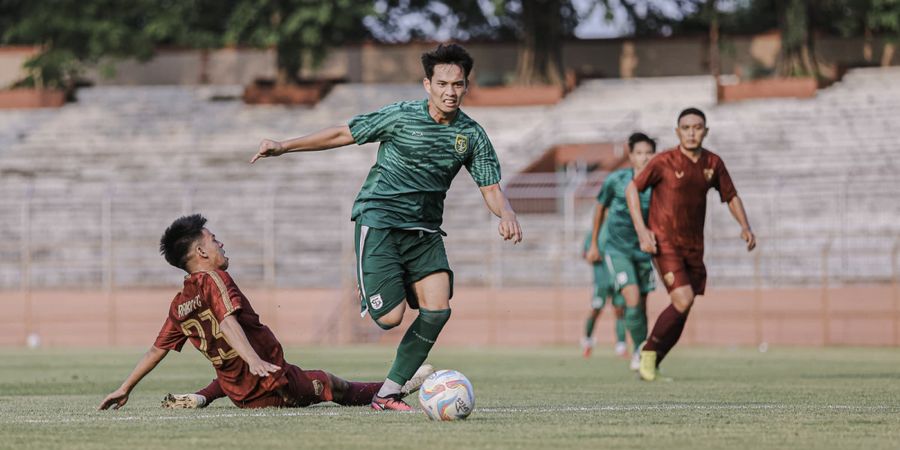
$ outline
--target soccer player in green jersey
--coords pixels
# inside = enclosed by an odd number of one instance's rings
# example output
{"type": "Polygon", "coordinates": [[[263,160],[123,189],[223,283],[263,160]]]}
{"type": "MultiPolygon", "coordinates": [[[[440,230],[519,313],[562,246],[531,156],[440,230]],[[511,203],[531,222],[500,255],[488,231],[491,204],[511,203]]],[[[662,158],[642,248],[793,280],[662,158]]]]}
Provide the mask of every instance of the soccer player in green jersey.
{"type": "MultiPolygon", "coordinates": [[[[640,243],[629,210],[625,194],[626,188],[633,178],[639,175],[654,155],[656,150],[656,142],[643,133],[633,133],[628,140],[628,155],[632,168],[614,171],[606,179],[597,198],[598,204],[595,213],[591,244],[585,257],[590,261],[600,261],[610,276],[614,293],[624,298],[625,308],[625,327],[631,336],[634,347],[630,366],[633,371],[640,368],[640,354],[639,347],[647,338],[646,296],[655,286],[651,256],[641,250],[640,243]],[[605,239],[596,240],[602,226],[606,231],[605,239]]],[[[647,218],[652,190],[648,189],[640,194],[640,202],[643,218],[647,218]]]]}
{"type": "MultiPolygon", "coordinates": [[[[603,254],[598,258],[589,259],[587,255],[592,243],[593,231],[587,231],[585,238],[582,255],[592,266],[594,287],[591,298],[591,310],[585,323],[585,333],[581,341],[582,353],[585,358],[589,358],[597,341],[593,336],[595,325],[601,314],[603,308],[609,301],[613,306],[615,317],[615,329],[616,343],[614,349],[617,356],[627,356],[626,331],[624,317],[625,302],[623,297],[613,290],[613,282],[608,271],[603,263],[603,254]]],[[[600,219],[604,223],[597,238],[594,242],[594,246],[604,247],[608,234],[608,228],[605,224],[607,208],[600,219]]]]}
{"type": "Polygon", "coordinates": [[[400,324],[408,307],[420,310],[399,344],[394,362],[381,389],[373,398],[371,405],[374,410],[412,410],[401,398],[401,388],[423,363],[451,314],[449,302],[453,292],[453,274],[448,263],[442,237],[445,233],[441,229],[444,199],[453,179],[463,166],[467,169],[480,189],[488,209],[500,219],[498,230],[503,239],[518,243],[524,237],[516,216],[500,186],[500,166],[493,146],[481,126],[459,109],[466,92],[473,59],[462,46],[442,44],[421,56],[425,75],[423,83],[428,99],[394,103],[372,113],[356,116],[347,124],[324,129],[302,137],[283,141],[264,139],[250,162],[291,152],[318,151],[354,144],[380,142],[377,158],[353,205],[352,219],[355,223],[356,265],[363,315],[368,313],[379,327],[388,330],[400,324]]]}

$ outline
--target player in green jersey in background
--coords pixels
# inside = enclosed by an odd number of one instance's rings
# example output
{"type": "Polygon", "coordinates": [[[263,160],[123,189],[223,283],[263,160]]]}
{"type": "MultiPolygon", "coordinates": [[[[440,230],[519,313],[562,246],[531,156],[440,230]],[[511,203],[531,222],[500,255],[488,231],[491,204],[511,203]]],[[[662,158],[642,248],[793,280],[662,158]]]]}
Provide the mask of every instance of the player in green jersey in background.
{"type": "MultiPolygon", "coordinates": [[[[592,265],[594,287],[591,298],[591,310],[585,323],[585,333],[581,340],[582,353],[585,358],[589,358],[596,343],[596,339],[593,335],[595,325],[601,314],[603,308],[610,300],[614,310],[615,318],[615,332],[616,340],[614,351],[617,356],[627,356],[626,330],[624,316],[625,301],[621,294],[614,290],[614,283],[608,271],[602,261],[603,257],[602,252],[599,259],[591,260],[587,258],[588,252],[591,247],[592,231],[587,231],[582,251],[582,257],[592,265]]],[[[593,245],[603,248],[608,237],[608,228],[605,224],[607,210],[604,210],[604,216],[600,220],[605,223],[601,227],[600,232],[593,245]]]]}
{"type": "MultiPolygon", "coordinates": [[[[597,198],[598,203],[594,216],[591,244],[585,255],[588,261],[601,262],[611,278],[614,293],[621,294],[625,302],[625,327],[631,336],[634,347],[630,366],[632,370],[639,370],[639,347],[647,338],[646,296],[655,286],[651,255],[640,250],[640,244],[629,211],[625,195],[625,189],[630,181],[641,172],[656,152],[656,142],[643,133],[633,133],[628,140],[628,155],[632,168],[616,170],[608,175],[597,198]],[[606,239],[597,241],[602,227],[606,229],[606,239]]],[[[648,214],[651,194],[649,189],[640,194],[641,209],[646,220],[648,214]]]]}
{"type": "Polygon", "coordinates": [[[500,186],[500,166],[493,146],[481,126],[459,109],[467,90],[473,59],[462,46],[442,45],[422,55],[424,73],[423,85],[428,95],[426,100],[398,102],[371,113],[354,117],[348,124],[324,129],[306,136],[283,141],[263,140],[250,162],[291,152],[318,151],[354,144],[380,142],[377,158],[353,205],[352,219],[355,223],[356,265],[363,315],[368,313],[380,328],[390,329],[400,324],[408,306],[420,310],[399,344],[394,362],[381,389],[373,398],[371,405],[376,410],[412,410],[401,398],[401,388],[423,363],[451,314],[449,302],[453,292],[453,278],[444,247],[441,229],[444,199],[453,179],[463,166],[467,169],[480,189],[488,209],[500,219],[498,230],[501,238],[517,243],[522,240],[522,231],[515,214],[500,186]]]}

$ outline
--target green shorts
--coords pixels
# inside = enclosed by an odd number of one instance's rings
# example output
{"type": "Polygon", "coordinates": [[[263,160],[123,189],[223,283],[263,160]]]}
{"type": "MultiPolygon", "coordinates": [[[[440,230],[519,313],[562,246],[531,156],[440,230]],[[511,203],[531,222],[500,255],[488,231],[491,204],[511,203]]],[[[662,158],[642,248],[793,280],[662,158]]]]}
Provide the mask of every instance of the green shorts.
{"type": "Polygon", "coordinates": [[[608,298],[612,297],[612,302],[615,307],[625,306],[625,301],[621,294],[615,291],[613,281],[604,263],[592,263],[594,276],[594,290],[591,302],[592,309],[602,309],[605,305],[608,298]]]}
{"type": "Polygon", "coordinates": [[[608,272],[612,288],[616,293],[620,293],[622,288],[628,285],[637,284],[641,294],[647,294],[655,289],[655,278],[653,272],[653,266],[651,260],[636,260],[614,252],[610,252],[603,255],[604,266],[608,272]]]}
{"type": "Polygon", "coordinates": [[[431,274],[438,272],[447,272],[450,278],[450,297],[453,292],[453,274],[448,262],[441,233],[412,230],[371,228],[357,223],[355,227],[356,268],[361,298],[361,315],[368,313],[375,320],[392,310],[405,300],[413,309],[418,309],[419,305],[412,284],[431,274]]]}

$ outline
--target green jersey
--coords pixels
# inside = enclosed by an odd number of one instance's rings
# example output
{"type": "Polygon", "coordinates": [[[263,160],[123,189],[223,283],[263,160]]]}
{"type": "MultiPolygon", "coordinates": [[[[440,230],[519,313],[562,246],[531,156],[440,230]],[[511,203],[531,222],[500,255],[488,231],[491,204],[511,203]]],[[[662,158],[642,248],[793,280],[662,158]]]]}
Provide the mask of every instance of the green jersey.
{"type": "MultiPolygon", "coordinates": [[[[597,243],[601,253],[601,256],[609,238],[609,233],[607,224],[606,222],[601,225],[601,228],[598,234],[597,243]]],[[[583,252],[587,252],[590,247],[590,240],[592,235],[592,231],[588,231],[586,234],[583,247],[583,252]]]]}
{"type": "MultiPolygon", "coordinates": [[[[597,198],[598,202],[608,209],[607,218],[603,226],[608,228],[608,236],[606,240],[606,245],[603,249],[604,253],[610,253],[614,252],[638,260],[650,260],[650,255],[641,251],[638,238],[628,208],[625,193],[628,183],[633,179],[634,173],[633,169],[621,169],[611,173],[605,180],[597,198]]],[[[651,193],[651,188],[639,194],[642,213],[645,222],[648,218],[651,193]]]]}
{"type": "Polygon", "coordinates": [[[425,229],[431,231],[440,231],[446,193],[460,168],[465,166],[479,187],[500,183],[500,166],[494,149],[482,127],[460,110],[449,125],[438,124],[429,114],[427,100],[399,102],[389,105],[375,112],[354,117],[348,124],[356,144],[380,142],[376,163],[371,169],[353,205],[352,220],[373,228],[425,229]]]}

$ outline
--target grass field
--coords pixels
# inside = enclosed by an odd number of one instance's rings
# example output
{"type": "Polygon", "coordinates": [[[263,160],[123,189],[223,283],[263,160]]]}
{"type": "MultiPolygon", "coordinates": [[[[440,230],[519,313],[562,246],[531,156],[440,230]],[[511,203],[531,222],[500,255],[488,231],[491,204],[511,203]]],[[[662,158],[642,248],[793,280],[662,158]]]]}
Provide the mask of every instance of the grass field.
{"type": "MultiPolygon", "coordinates": [[[[476,410],[467,422],[430,423],[422,413],[375,413],[364,407],[350,408],[322,405],[304,409],[239,410],[223,399],[203,410],[163,410],[157,405],[166,392],[191,391],[205,385],[213,375],[207,361],[192,349],[170,356],[136,388],[128,405],[120,411],[95,411],[104,395],[118,386],[142,353],[142,349],[90,350],[0,349],[0,448],[31,449],[64,448],[491,448],[652,448],[657,449],[700,448],[900,448],[900,352],[896,349],[772,349],[763,354],[753,349],[677,348],[663,368],[672,381],[645,383],[637,381],[626,368],[626,362],[603,349],[590,360],[581,359],[576,348],[480,349],[437,348],[430,359],[439,368],[456,368],[470,377],[476,392],[476,410]]],[[[350,379],[375,380],[383,376],[393,355],[388,347],[351,347],[330,349],[290,348],[286,359],[306,368],[323,368],[350,379]]]]}

